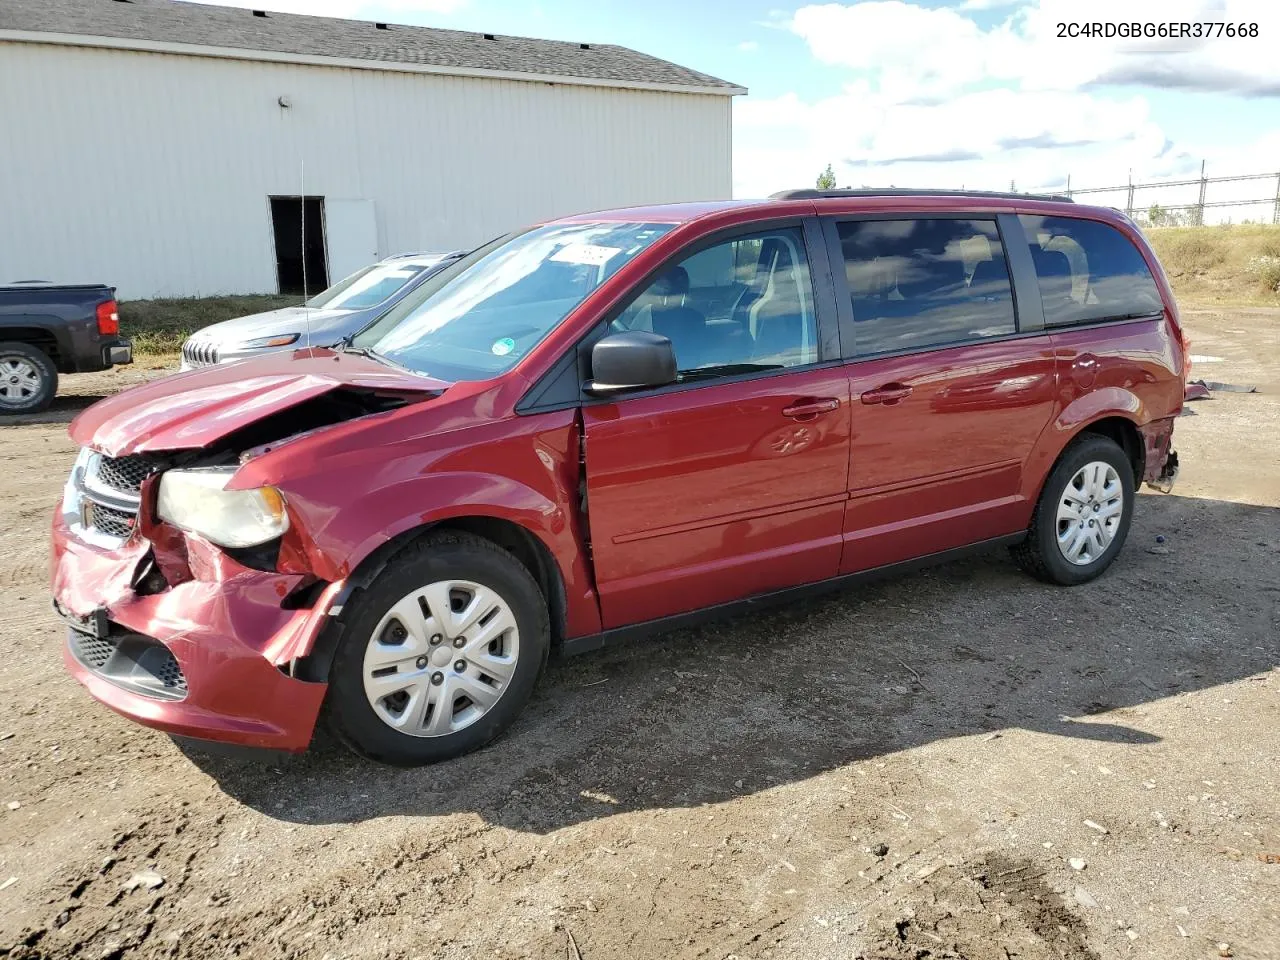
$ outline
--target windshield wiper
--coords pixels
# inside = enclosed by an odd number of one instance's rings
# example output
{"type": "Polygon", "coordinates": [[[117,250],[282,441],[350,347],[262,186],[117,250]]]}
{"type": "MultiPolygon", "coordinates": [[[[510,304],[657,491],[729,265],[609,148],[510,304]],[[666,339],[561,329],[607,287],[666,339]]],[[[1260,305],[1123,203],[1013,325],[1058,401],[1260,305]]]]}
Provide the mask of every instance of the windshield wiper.
{"type": "Polygon", "coordinates": [[[779,364],[745,363],[734,363],[695,369],[679,373],[679,381],[684,382],[689,380],[728,376],[745,373],[757,372],[778,369],[782,369],[785,365],[779,364]]]}
{"type": "Polygon", "coordinates": [[[389,358],[369,347],[353,348],[348,341],[343,343],[341,352],[368,358],[385,365],[419,376],[431,376],[424,371],[415,370],[389,358]]]}

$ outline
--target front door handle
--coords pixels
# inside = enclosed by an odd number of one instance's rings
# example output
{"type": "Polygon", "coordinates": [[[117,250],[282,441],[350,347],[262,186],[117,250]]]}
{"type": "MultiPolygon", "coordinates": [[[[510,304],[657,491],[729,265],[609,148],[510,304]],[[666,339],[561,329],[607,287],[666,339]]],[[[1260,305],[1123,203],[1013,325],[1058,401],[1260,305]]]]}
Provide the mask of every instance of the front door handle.
{"type": "Polygon", "coordinates": [[[880,404],[893,405],[911,395],[913,387],[900,383],[894,382],[862,393],[860,397],[862,403],[869,405],[880,404]]]}
{"type": "Polygon", "coordinates": [[[789,418],[800,420],[811,420],[816,418],[819,414],[836,410],[839,406],[839,400],[835,398],[829,398],[811,399],[807,398],[799,400],[782,410],[782,414],[789,418]]]}

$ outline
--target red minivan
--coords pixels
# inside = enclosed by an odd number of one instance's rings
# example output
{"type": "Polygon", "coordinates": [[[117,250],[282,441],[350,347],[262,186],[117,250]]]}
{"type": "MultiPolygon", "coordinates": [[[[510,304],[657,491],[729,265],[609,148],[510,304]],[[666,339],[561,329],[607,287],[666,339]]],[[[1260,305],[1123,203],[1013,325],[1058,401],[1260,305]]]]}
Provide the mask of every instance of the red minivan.
{"type": "Polygon", "coordinates": [[[53,603],[70,625],[65,664],[96,698],[129,718],[174,734],[291,750],[305,749],[321,714],[351,748],[380,761],[411,765],[457,756],[499,735],[527,703],[550,651],[584,652],[630,636],[1002,542],[1035,577],[1075,585],[1102,574],[1124,544],[1142,481],[1167,489],[1177,472],[1171,439],[1189,361],[1169,285],[1138,229],[1119,213],[1055,198],[976,193],[803,190],[756,201],[674,204],[571,216],[501,238],[470,253],[338,349],[310,349],[172,376],[106,399],[77,417],[70,434],[82,447],[53,523],[53,603]]]}

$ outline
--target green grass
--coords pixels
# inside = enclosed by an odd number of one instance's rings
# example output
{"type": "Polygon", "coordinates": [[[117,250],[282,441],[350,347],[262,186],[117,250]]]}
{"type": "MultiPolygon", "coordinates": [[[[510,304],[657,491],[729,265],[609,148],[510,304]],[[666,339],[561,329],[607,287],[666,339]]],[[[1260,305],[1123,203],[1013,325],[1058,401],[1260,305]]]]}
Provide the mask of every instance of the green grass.
{"type": "Polygon", "coordinates": [[[1208,304],[1280,306],[1280,226],[1256,224],[1152,228],[1145,232],[1162,263],[1178,299],[1208,304]]]}
{"type": "Polygon", "coordinates": [[[228,319],[300,304],[303,300],[296,296],[264,295],[210,297],[123,301],[119,306],[122,335],[131,338],[136,354],[151,356],[171,355],[179,351],[184,340],[199,329],[228,319]]]}

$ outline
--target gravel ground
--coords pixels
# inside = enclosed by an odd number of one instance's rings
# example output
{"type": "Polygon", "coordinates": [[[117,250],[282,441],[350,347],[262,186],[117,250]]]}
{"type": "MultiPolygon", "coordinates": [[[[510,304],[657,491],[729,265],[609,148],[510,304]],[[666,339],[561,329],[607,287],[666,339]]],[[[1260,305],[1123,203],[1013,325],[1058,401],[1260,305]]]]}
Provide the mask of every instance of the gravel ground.
{"type": "Polygon", "coordinates": [[[551,666],[526,717],[491,749],[433,769],[375,768],[322,743],[302,758],[218,752],[136,727],[93,703],[59,666],[63,631],[48,609],[47,522],[74,454],[64,423],[93,396],[159,372],[145,369],[67,379],[66,395],[49,414],[0,426],[3,561],[0,565],[0,631],[10,650],[0,662],[0,957],[452,957],[873,958],[1280,958],[1280,347],[1280,310],[1187,311],[1194,352],[1207,356],[1194,375],[1263,387],[1259,395],[1221,393],[1178,423],[1183,476],[1174,496],[1143,495],[1126,549],[1108,575],[1083,588],[1057,589],[1026,579],[1000,550],[928,572],[551,666]]]}

